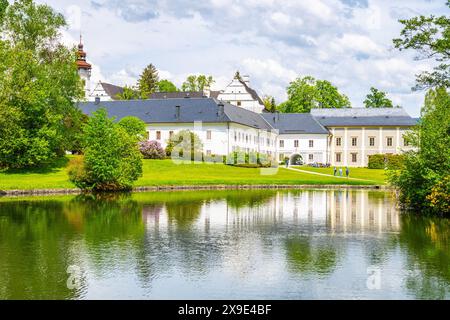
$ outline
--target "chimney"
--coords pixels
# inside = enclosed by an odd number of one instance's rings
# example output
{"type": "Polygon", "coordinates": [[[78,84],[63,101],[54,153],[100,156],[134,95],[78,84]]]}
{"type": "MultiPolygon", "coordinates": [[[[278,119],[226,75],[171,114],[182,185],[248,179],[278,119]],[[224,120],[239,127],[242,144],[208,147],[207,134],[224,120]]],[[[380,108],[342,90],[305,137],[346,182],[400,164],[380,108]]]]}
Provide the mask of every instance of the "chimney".
{"type": "Polygon", "coordinates": [[[205,86],[203,90],[203,96],[207,98],[210,98],[211,94],[211,91],[209,86],[205,86]]]}
{"type": "Polygon", "coordinates": [[[224,115],[224,106],[223,102],[219,102],[218,107],[219,108],[218,111],[218,116],[220,117],[224,115]]]}
{"type": "Polygon", "coordinates": [[[95,99],[95,105],[99,105],[100,104],[101,98],[98,96],[96,96],[95,99]]]}
{"type": "Polygon", "coordinates": [[[242,80],[248,87],[250,84],[250,77],[249,75],[245,75],[243,77],[242,75],[242,80]]]}
{"type": "Polygon", "coordinates": [[[176,109],[175,118],[178,119],[180,119],[181,113],[181,106],[177,106],[175,107],[176,109]]]}

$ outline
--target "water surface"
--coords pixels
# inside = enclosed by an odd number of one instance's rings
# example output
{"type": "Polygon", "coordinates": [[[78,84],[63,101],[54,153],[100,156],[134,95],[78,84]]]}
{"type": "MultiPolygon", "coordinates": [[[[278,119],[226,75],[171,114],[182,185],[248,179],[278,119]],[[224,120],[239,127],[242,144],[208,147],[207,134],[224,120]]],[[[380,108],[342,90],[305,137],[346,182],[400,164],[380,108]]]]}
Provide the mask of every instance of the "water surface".
{"type": "Polygon", "coordinates": [[[294,191],[266,191],[232,191],[149,193],[125,195],[0,199],[0,299],[333,299],[450,299],[450,221],[399,214],[391,193],[380,191],[324,191],[316,190],[294,191]]]}

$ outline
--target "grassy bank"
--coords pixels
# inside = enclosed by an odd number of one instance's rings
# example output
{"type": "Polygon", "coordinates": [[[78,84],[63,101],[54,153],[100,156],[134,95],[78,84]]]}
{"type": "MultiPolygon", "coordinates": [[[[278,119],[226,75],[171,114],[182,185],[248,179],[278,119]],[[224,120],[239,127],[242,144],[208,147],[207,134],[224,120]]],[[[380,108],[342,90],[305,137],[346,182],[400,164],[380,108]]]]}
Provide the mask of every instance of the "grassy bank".
{"type": "MultiPolygon", "coordinates": [[[[304,184],[323,185],[327,184],[363,185],[384,184],[382,170],[370,170],[365,174],[361,173],[361,178],[373,180],[375,182],[342,179],[331,177],[314,175],[288,170],[281,168],[273,175],[261,175],[260,169],[252,169],[232,167],[219,164],[190,164],[178,165],[169,160],[160,161],[154,160],[144,160],[144,175],[136,182],[135,187],[146,186],[175,185],[233,185],[244,184],[248,185],[267,184],[282,184],[297,185],[304,184]]],[[[0,172],[0,190],[6,190],[55,189],[76,188],[68,179],[66,169],[67,161],[61,161],[52,167],[29,170],[12,170],[0,172]]],[[[353,177],[357,178],[355,170],[353,177]]]]}
{"type": "MultiPolygon", "coordinates": [[[[386,179],[385,170],[374,169],[360,168],[350,168],[350,176],[351,178],[371,180],[379,184],[386,184],[386,179]]],[[[302,170],[330,175],[334,175],[334,168],[315,168],[302,166],[300,167],[294,167],[302,170]]],[[[345,168],[343,168],[343,174],[345,177],[345,168]]],[[[339,175],[339,167],[338,170],[339,175]]]]}

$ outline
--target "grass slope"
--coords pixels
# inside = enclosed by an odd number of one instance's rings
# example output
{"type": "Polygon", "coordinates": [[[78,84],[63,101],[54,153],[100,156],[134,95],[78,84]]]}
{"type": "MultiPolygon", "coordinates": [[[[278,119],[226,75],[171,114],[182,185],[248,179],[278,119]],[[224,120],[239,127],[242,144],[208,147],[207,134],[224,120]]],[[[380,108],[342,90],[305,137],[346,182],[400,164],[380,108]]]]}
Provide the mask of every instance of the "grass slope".
{"type": "MultiPolygon", "coordinates": [[[[199,163],[178,165],[169,160],[160,161],[150,160],[144,160],[144,175],[136,182],[135,186],[181,185],[207,185],[224,184],[228,185],[247,184],[312,184],[316,185],[327,184],[338,184],[369,185],[374,183],[367,181],[355,181],[330,177],[313,175],[287,170],[280,167],[276,175],[261,175],[260,169],[252,169],[232,167],[219,164],[212,165],[199,163]]],[[[75,187],[68,179],[66,170],[67,160],[61,162],[50,168],[27,170],[12,170],[0,172],[0,190],[9,190],[20,189],[24,190],[37,189],[58,189],[75,187]]],[[[376,174],[377,185],[384,183],[381,174],[370,169],[367,174],[361,177],[365,179],[370,179],[372,174],[376,174]]]]}
{"type": "MultiPolygon", "coordinates": [[[[350,168],[350,177],[353,178],[370,180],[374,181],[378,184],[386,184],[386,179],[385,170],[379,169],[355,168],[350,168]]],[[[334,168],[314,168],[303,166],[299,167],[294,167],[296,168],[307,171],[325,174],[333,175],[334,168]]],[[[343,174],[345,177],[345,168],[343,168],[343,174]]],[[[339,168],[337,168],[337,169],[339,173],[339,168]]]]}

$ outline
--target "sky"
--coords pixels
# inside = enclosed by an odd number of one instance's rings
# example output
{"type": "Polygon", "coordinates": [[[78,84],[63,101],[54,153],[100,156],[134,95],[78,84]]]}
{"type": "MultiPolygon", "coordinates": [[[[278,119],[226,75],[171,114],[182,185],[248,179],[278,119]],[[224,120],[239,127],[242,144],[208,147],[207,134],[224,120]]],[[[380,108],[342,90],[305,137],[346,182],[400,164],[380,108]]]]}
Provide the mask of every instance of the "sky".
{"type": "Polygon", "coordinates": [[[133,85],[146,65],[153,63],[159,70],[160,78],[172,80],[178,87],[189,74],[203,74],[212,75],[216,81],[212,89],[222,90],[232,79],[236,71],[250,76],[251,85],[261,95],[272,95],[281,103],[287,98],[286,88],[294,79],[308,75],[330,81],[349,97],[354,107],[363,107],[363,101],[372,86],[387,92],[389,97],[394,103],[402,106],[413,116],[419,116],[425,92],[411,92],[415,82],[415,74],[432,68],[433,61],[415,59],[416,53],[412,51],[399,51],[393,47],[392,39],[398,37],[402,28],[398,20],[420,15],[449,15],[445,0],[222,0],[204,0],[200,1],[172,0],[37,0],[48,4],[66,16],[69,27],[62,31],[63,41],[69,45],[77,45],[81,32],[88,56],[88,61],[93,64],[92,83],[100,80],[119,85],[133,85]]]}

